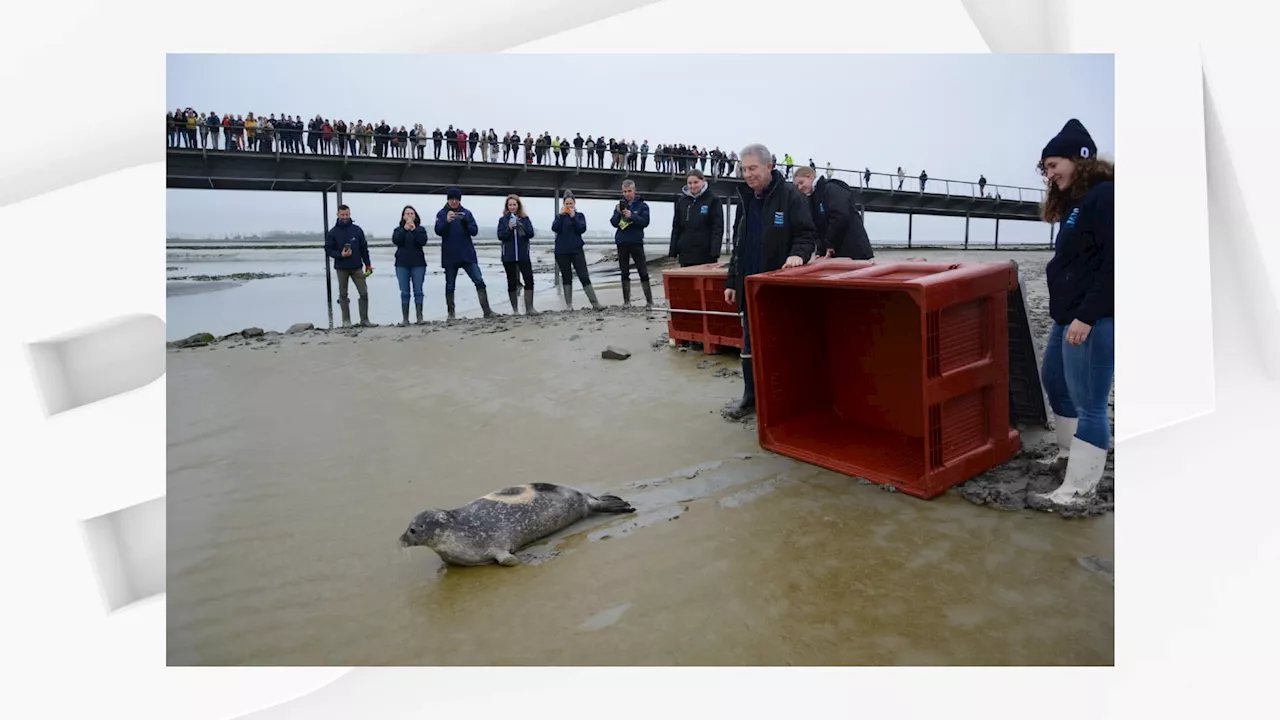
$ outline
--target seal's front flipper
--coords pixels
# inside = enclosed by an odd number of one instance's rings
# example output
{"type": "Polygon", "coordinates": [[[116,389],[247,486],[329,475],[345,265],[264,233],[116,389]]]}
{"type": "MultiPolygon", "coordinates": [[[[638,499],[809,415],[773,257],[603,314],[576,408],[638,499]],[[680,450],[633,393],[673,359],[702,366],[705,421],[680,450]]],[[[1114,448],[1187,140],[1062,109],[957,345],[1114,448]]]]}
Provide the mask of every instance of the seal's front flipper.
{"type": "Polygon", "coordinates": [[[602,513],[623,514],[635,512],[635,509],[626,501],[614,495],[603,495],[599,497],[591,497],[589,505],[591,512],[602,513]]]}
{"type": "Polygon", "coordinates": [[[520,559],[508,552],[504,551],[495,552],[495,558],[498,563],[504,566],[515,566],[521,563],[520,559]]]}

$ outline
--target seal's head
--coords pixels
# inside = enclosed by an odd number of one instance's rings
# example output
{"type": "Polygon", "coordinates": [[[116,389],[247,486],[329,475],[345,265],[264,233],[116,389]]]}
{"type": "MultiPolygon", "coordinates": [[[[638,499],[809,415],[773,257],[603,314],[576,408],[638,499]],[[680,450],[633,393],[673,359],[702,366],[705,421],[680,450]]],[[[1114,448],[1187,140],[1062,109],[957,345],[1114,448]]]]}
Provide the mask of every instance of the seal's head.
{"type": "Polygon", "coordinates": [[[434,509],[427,509],[415,516],[409,526],[399,538],[400,546],[405,548],[424,545],[430,546],[436,541],[440,534],[448,528],[452,522],[450,515],[445,511],[434,509]]]}

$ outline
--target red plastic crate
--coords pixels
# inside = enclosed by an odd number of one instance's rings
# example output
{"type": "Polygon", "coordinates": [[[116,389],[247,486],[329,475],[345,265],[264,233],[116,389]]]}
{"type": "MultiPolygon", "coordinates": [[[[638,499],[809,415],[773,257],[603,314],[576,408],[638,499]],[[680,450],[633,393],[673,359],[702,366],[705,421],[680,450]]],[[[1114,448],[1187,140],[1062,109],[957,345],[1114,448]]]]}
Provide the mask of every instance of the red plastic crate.
{"type": "Polygon", "coordinates": [[[903,261],[854,269],[851,262],[828,261],[747,278],[747,312],[751,323],[759,437],[762,448],[842,473],[893,486],[907,494],[927,499],[1012,458],[1020,446],[1019,434],[1009,426],[1007,293],[1017,286],[1016,267],[1010,262],[953,264],[903,261]]]}
{"type": "Polygon", "coordinates": [[[664,290],[670,310],[668,317],[668,337],[674,340],[702,343],[705,354],[714,354],[721,346],[741,349],[743,340],[742,328],[736,304],[726,303],[723,296],[728,263],[720,262],[668,270],[663,273],[664,290]]]}

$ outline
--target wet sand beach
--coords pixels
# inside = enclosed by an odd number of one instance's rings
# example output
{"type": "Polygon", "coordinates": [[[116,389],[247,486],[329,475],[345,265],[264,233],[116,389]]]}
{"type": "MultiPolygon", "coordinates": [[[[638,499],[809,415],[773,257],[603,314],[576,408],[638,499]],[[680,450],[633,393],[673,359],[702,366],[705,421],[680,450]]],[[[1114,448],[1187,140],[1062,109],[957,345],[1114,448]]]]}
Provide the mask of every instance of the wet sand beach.
{"type": "MultiPolygon", "coordinates": [[[[1114,663],[1113,513],[1074,518],[1027,509],[1003,510],[965,498],[958,489],[926,502],[760,450],[753,423],[727,422],[718,411],[741,394],[738,355],[678,351],[665,344],[665,312],[613,307],[428,325],[234,337],[199,348],[171,349],[168,358],[168,654],[172,665],[1109,665],[1114,663]],[[399,549],[396,538],[424,507],[453,508],[500,487],[527,482],[552,482],[621,495],[638,513],[588,520],[524,551],[521,567],[445,568],[430,549],[399,549]],[[609,344],[632,352],[623,362],[600,359],[609,344]]],[[[1014,259],[1021,265],[1040,345],[1047,323],[1042,276],[1048,252],[878,251],[878,261],[909,257],[970,261],[1014,259]]],[[[620,304],[618,288],[600,280],[601,301],[620,304]]],[[[1029,430],[1022,442],[1032,453],[1050,438],[1029,430]]],[[[661,298],[660,270],[653,269],[655,294],[661,298]]]]}

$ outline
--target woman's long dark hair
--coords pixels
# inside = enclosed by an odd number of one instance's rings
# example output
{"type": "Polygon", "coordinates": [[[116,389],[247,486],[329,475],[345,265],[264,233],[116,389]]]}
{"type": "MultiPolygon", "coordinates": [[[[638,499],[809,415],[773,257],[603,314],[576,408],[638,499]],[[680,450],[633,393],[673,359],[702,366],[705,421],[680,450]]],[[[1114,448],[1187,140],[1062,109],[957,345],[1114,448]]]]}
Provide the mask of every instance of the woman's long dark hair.
{"type": "Polygon", "coordinates": [[[399,223],[400,227],[403,227],[405,222],[404,217],[404,209],[413,210],[414,220],[415,227],[422,227],[421,219],[415,208],[410,205],[406,205],[402,210],[400,221],[399,223]]]}
{"type": "MultiPolygon", "coordinates": [[[[1114,181],[1114,162],[1095,157],[1075,158],[1076,171],[1072,184],[1065,190],[1060,190],[1055,183],[1047,181],[1047,190],[1045,200],[1042,205],[1041,214],[1043,220],[1050,223],[1059,222],[1070,208],[1093,187],[1102,182],[1114,181]]],[[[1046,173],[1043,159],[1037,166],[1043,177],[1046,173]]]]}

